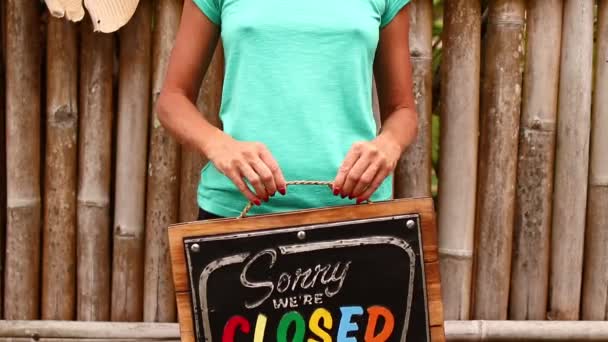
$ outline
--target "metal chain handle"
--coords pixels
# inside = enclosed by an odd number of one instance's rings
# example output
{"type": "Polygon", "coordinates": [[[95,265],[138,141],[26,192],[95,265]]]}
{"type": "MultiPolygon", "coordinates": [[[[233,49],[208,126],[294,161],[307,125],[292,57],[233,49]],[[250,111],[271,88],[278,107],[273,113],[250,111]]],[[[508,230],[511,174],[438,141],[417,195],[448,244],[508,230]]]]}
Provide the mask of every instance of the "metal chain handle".
{"type": "MultiPolygon", "coordinates": [[[[326,185],[330,187],[331,188],[333,183],[329,181],[311,181],[298,180],[294,181],[290,181],[286,182],[286,185],[326,185]]],[[[238,219],[244,218],[251,209],[253,208],[254,204],[253,202],[249,202],[244,208],[241,213],[237,218],[238,219]]],[[[371,203],[369,199],[364,202],[371,203]]]]}

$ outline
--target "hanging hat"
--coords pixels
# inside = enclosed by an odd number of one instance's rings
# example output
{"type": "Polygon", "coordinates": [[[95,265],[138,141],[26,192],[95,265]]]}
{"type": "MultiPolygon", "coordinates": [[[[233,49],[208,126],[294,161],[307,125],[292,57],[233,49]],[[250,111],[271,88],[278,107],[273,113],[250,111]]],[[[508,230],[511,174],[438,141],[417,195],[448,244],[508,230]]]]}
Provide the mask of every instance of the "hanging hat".
{"type": "MultiPolygon", "coordinates": [[[[139,0],[84,0],[84,6],[87,10],[93,23],[94,31],[98,31],[107,33],[116,31],[127,23],[133,15],[137,7],[139,0]]],[[[73,21],[79,21],[83,19],[84,15],[83,0],[45,0],[51,14],[56,17],[63,18],[73,21]]]]}

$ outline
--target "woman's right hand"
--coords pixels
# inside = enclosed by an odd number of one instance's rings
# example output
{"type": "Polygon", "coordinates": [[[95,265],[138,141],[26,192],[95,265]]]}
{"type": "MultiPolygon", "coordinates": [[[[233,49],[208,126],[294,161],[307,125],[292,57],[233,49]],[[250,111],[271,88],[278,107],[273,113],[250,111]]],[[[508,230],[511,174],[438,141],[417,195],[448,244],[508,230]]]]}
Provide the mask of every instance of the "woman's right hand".
{"type": "Polygon", "coordinates": [[[265,145],[258,142],[246,142],[238,141],[222,131],[217,131],[215,136],[208,140],[208,144],[205,149],[205,153],[207,157],[221,173],[228,177],[248,200],[257,205],[261,205],[261,201],[267,202],[270,196],[274,196],[277,191],[283,195],[286,195],[286,182],[278,164],[265,145]],[[247,180],[253,187],[255,194],[244,181],[247,180]]]}

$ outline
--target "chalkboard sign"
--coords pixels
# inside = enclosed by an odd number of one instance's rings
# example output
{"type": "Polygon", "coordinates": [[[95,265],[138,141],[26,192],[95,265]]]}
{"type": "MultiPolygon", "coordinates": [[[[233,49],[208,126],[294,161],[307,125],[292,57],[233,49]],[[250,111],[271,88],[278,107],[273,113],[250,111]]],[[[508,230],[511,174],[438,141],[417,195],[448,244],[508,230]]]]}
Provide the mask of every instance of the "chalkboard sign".
{"type": "Polygon", "coordinates": [[[440,302],[430,305],[429,298],[439,299],[437,262],[428,263],[427,253],[436,256],[436,239],[430,233],[434,230],[431,202],[423,200],[404,200],[239,219],[217,220],[173,226],[169,230],[182,340],[202,342],[223,341],[328,341],[436,341],[443,334],[440,302]]]}

